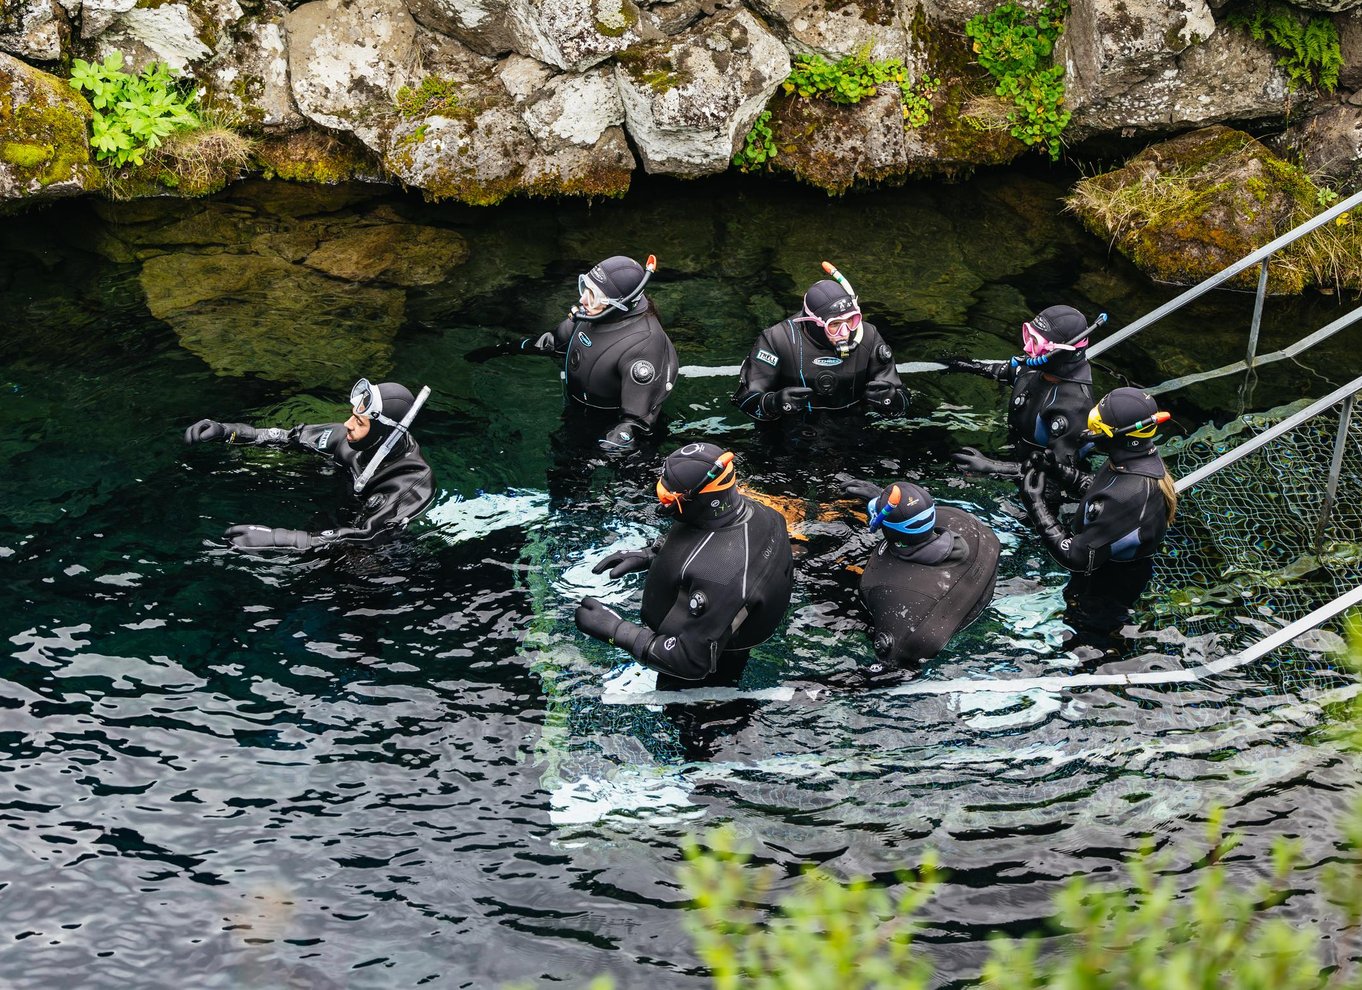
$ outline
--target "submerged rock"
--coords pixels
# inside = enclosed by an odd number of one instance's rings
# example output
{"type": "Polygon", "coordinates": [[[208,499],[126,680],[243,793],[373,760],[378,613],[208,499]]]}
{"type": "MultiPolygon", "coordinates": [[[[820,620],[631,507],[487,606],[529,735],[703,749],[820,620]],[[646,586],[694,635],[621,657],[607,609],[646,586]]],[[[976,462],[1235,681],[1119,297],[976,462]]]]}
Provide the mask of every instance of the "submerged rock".
{"type": "Polygon", "coordinates": [[[29,66],[12,56],[0,54],[0,205],[20,200],[41,200],[76,195],[101,187],[101,177],[91,158],[87,132],[93,112],[89,104],[64,81],[29,66]]]}
{"type": "Polygon", "coordinates": [[[247,254],[178,252],[151,258],[144,262],[140,278],[150,313],[171,325],[184,347],[204,360],[217,374],[227,376],[257,375],[272,380],[343,388],[359,377],[378,374],[391,366],[392,342],[404,315],[404,292],[341,282],[277,257],[247,254]]]}
{"type": "Polygon", "coordinates": [[[349,229],[324,242],[307,256],[304,262],[307,266],[339,279],[357,282],[380,282],[403,286],[421,286],[439,283],[468,259],[469,249],[466,240],[455,231],[434,227],[400,223],[386,223],[349,229]]]}

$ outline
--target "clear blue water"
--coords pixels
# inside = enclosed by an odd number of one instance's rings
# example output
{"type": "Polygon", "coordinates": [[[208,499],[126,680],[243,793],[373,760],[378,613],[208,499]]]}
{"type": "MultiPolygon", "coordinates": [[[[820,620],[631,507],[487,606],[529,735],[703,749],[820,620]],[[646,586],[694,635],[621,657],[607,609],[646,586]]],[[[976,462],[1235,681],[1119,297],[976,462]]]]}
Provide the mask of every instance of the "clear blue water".
{"type": "MultiPolygon", "coordinates": [[[[1178,291],[1148,284],[1059,210],[1060,181],[1014,174],[839,198],[763,183],[645,183],[621,203],[517,203],[486,211],[426,204],[388,191],[247,185],[209,203],[68,204],[0,222],[0,465],[0,557],[8,660],[0,674],[0,977],[4,986],[285,987],[580,985],[605,972],[625,986],[700,987],[707,981],[682,926],[685,900],[674,878],[683,836],[731,822],[790,888],[802,864],[886,879],[933,848],[951,875],[927,911],[926,944],[947,983],[974,971],[989,931],[1031,931],[1069,876],[1116,874],[1120,859],[1152,834],[1192,882],[1205,812],[1217,802],[1247,838],[1231,865],[1244,878],[1264,872],[1273,835],[1300,836],[1306,864],[1286,911],[1316,917],[1319,864],[1335,853],[1336,819],[1355,794],[1356,764],[1328,737],[1328,691],[1343,685],[1328,655],[1292,654],[1195,687],[903,698],[868,693],[657,708],[601,700],[622,655],[575,633],[571,611],[586,592],[636,610],[640,578],[608,585],[589,568],[616,538],[642,544],[662,528],[650,493],[656,457],[603,465],[563,427],[555,367],[527,358],[471,367],[466,350],[556,323],[584,266],[614,252],[659,256],[654,296],[686,366],[737,365],[757,331],[787,311],[827,257],[846,273],[902,361],[1009,353],[1019,320],[1054,301],[1110,313],[1116,330],[1178,291]],[[216,538],[229,524],[317,525],[338,498],[340,480],[301,455],[182,446],[183,427],[203,416],[277,426],[338,417],[349,381],[362,374],[434,389],[417,431],[442,488],[430,517],[382,552],[273,563],[226,552],[216,538]],[[409,246],[434,229],[445,241],[437,276],[387,273],[358,285],[319,274],[319,249],[380,231],[409,246]],[[455,266],[449,232],[466,240],[469,260],[455,266]]],[[[667,448],[708,436],[735,450],[748,485],[783,507],[795,530],[798,583],[786,630],[756,652],[745,686],[761,689],[838,671],[869,655],[847,570],[867,547],[831,476],[914,477],[944,500],[986,516],[1005,540],[998,603],[923,675],[997,677],[1077,669],[1057,647],[1060,574],[1024,526],[1009,486],[955,476],[945,456],[962,444],[997,445],[1004,435],[996,391],[978,380],[917,373],[911,421],[837,430],[795,450],[763,439],[729,406],[730,377],[691,377],[677,386],[667,448]]],[[[1112,351],[1098,385],[1152,382],[1241,357],[1252,298],[1219,292],[1150,336],[1112,351]]],[[[1301,362],[1264,369],[1254,407],[1322,393],[1355,371],[1356,334],[1301,362]]],[[[1179,666],[1234,644],[1171,632],[1137,639],[1125,667],[1179,666]]],[[[1283,345],[1339,314],[1333,299],[1270,302],[1262,349],[1283,345]]],[[[1183,429],[1237,412],[1234,383],[1169,399],[1183,429]]]]}

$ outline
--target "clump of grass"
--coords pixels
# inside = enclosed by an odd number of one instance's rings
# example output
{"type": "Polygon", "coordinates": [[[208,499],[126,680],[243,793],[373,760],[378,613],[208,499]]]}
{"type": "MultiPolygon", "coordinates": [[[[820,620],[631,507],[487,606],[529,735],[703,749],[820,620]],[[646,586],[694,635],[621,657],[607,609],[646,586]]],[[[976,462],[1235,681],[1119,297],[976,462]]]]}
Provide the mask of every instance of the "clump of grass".
{"type": "Polygon", "coordinates": [[[1094,227],[1099,226],[1111,232],[1111,244],[1117,244],[1131,231],[1158,222],[1164,215],[1183,209],[1195,194],[1189,182],[1184,177],[1160,173],[1151,167],[1142,172],[1137,183],[1105,183],[1095,176],[1080,180],[1065,201],[1065,209],[1090,219],[1094,227]]]}
{"type": "Polygon", "coordinates": [[[454,116],[461,106],[457,82],[437,76],[426,76],[417,87],[403,86],[399,88],[394,100],[397,110],[404,118],[411,120],[434,116],[454,116]]]}
{"type": "MultiPolygon", "coordinates": [[[[1296,266],[1305,273],[1308,281],[1322,291],[1341,293],[1347,289],[1355,294],[1362,294],[1362,217],[1354,218],[1351,211],[1340,214],[1330,223],[1325,224],[1301,238],[1283,252],[1285,262],[1296,266]]],[[[1295,222],[1302,223],[1315,214],[1303,209],[1295,222]]]]}
{"type": "Polygon", "coordinates": [[[141,167],[129,167],[107,174],[106,194],[113,199],[127,199],[147,194],[157,187],[187,196],[204,196],[217,191],[240,176],[254,160],[254,141],[221,122],[204,121],[203,126],[173,133],[147,155],[141,167]]]}

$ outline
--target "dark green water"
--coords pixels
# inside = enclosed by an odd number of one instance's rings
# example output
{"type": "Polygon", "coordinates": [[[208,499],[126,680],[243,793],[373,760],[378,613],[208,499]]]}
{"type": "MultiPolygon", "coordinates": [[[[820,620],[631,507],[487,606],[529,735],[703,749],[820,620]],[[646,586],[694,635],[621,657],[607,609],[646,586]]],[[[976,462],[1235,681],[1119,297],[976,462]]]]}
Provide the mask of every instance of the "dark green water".
{"type": "MultiPolygon", "coordinates": [[[[475,368],[461,357],[470,347],[551,327],[574,297],[576,274],[610,253],[659,256],[654,296],[686,366],[737,365],[758,330],[790,311],[825,257],[839,264],[902,361],[1011,354],[1019,321],[1055,301],[1110,314],[1114,331],[1177,293],[1146,283],[1059,210],[1060,183],[1017,175],[829,200],[789,186],[647,183],[622,203],[517,203],[489,211],[434,206],[387,192],[246,185],[209,204],[68,204],[0,223],[1,566],[9,656],[0,684],[0,984],[17,987],[85,986],[495,986],[515,980],[576,986],[609,972],[624,986],[691,987],[706,983],[681,925],[684,900],[673,878],[683,835],[729,821],[790,878],[804,862],[886,877],[934,848],[952,875],[928,910],[927,944],[947,980],[970,974],[990,929],[1029,930],[1069,876],[1107,873],[1146,836],[1195,842],[1212,802],[1247,836],[1235,868],[1255,876],[1276,833],[1301,836],[1307,865],[1287,910],[1316,916],[1316,865],[1334,853],[1335,819],[1352,798],[1356,766],[1323,733],[1322,691],[1339,685],[1328,656],[1297,655],[1188,688],[903,698],[864,696],[664,711],[601,703],[601,684],[621,655],[576,634],[571,610],[586,592],[636,610],[638,577],[609,588],[589,567],[616,536],[642,543],[662,526],[650,494],[656,457],[605,466],[563,429],[554,365],[522,357],[475,368]],[[225,552],[216,539],[229,524],[317,525],[340,484],[303,456],[181,445],[183,427],[203,416],[275,426],[339,417],[349,382],[362,375],[435,390],[416,430],[442,490],[430,517],[381,553],[272,563],[225,552]]],[[[684,378],[670,402],[670,446],[701,437],[722,438],[751,487],[781,501],[795,527],[798,583],[787,629],[756,653],[747,682],[757,688],[842,669],[869,654],[842,563],[866,547],[831,478],[838,470],[879,480],[908,476],[991,521],[1005,542],[997,606],[927,669],[926,677],[1011,676],[1075,668],[1057,647],[1060,574],[1022,523],[1009,486],[960,478],[943,465],[960,444],[997,445],[1004,434],[997,391],[976,379],[915,374],[913,419],[840,431],[798,451],[767,442],[731,408],[729,376],[684,378]]],[[[1252,297],[1219,292],[1106,357],[1099,387],[1156,381],[1241,358],[1252,297]]],[[[1299,362],[1265,368],[1251,400],[1256,409],[1327,391],[1358,373],[1356,332],[1299,362]]],[[[1283,346],[1341,313],[1332,299],[1271,301],[1261,350],[1283,346]]],[[[1128,666],[1178,665],[1233,648],[1233,640],[1175,634],[1138,640],[1128,666]]],[[[1237,413],[1236,381],[1176,394],[1166,402],[1184,429],[1237,413]]]]}

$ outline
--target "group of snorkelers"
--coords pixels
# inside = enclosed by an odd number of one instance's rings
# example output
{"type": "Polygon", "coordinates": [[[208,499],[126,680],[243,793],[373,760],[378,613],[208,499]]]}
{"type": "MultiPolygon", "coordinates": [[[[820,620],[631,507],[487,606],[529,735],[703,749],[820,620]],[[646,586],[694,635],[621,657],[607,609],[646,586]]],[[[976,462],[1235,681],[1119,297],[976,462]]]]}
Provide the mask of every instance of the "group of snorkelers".
{"type": "MultiPolygon", "coordinates": [[[[968,447],[953,457],[962,471],[1015,479],[1031,521],[1050,553],[1072,573],[1065,591],[1066,619],[1079,640],[1107,651],[1146,583],[1177,502],[1173,484],[1153,442],[1167,416],[1138,388],[1117,388],[1095,403],[1086,351],[1094,328],[1077,309],[1061,305],[1049,307],[1022,324],[1023,355],[1000,361],[947,358],[946,370],[982,375],[1010,389],[1007,423],[1016,458],[1002,461],[968,447]],[[1094,473],[1089,458],[1094,452],[1107,457],[1094,473]],[[1069,498],[1078,502],[1071,515],[1061,509],[1069,498]]],[[[658,674],[658,689],[738,681],[750,651],[780,628],[790,601],[795,567],[784,516],[741,489],[733,453],[699,440],[683,445],[664,458],[654,493],[673,526],[649,547],[611,552],[592,568],[614,579],[646,570],[639,622],[630,621],[593,597],[583,597],[574,616],[579,631],[620,648],[658,674]]],[[[865,503],[868,530],[879,535],[861,572],[859,592],[870,618],[874,661],[860,673],[869,682],[913,672],[984,611],[994,596],[1000,542],[988,524],[962,509],[937,504],[928,490],[907,479],[878,482],[845,478],[843,493],[865,503]]],[[[595,410],[613,422],[595,441],[607,455],[626,456],[659,431],[664,404],[679,375],[677,354],[645,289],[657,263],[615,255],[578,277],[578,301],[554,331],[469,352],[473,363],[512,354],[539,354],[561,361],[569,404],[595,410]]],[[[187,429],[186,443],[213,441],[309,450],[329,457],[348,472],[359,507],[352,526],[315,532],[235,525],[224,536],[235,549],[313,551],[341,545],[375,545],[392,538],[433,502],[436,484],[409,427],[429,391],[415,396],[401,384],[359,381],[350,393],[351,417],[344,423],[263,429],[202,419],[187,429]]],[[[741,367],[733,404],[758,423],[857,410],[884,417],[901,417],[911,404],[887,342],[863,316],[856,292],[836,268],[825,262],[827,277],[809,286],[799,311],[761,332],[741,367]]]]}

